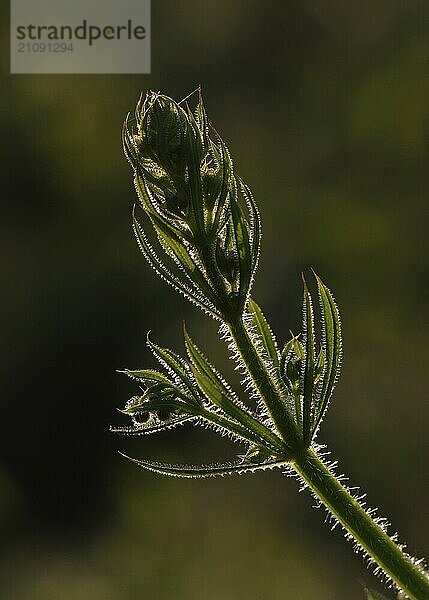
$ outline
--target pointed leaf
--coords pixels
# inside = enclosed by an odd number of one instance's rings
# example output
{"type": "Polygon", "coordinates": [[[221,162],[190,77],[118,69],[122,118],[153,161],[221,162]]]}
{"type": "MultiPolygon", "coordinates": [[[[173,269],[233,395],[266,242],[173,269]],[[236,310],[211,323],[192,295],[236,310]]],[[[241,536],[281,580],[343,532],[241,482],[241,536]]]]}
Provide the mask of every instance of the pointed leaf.
{"type": "Polygon", "coordinates": [[[229,415],[233,416],[236,408],[236,406],[224,388],[219,386],[213,379],[214,378],[208,376],[203,372],[199,371],[197,367],[193,367],[193,371],[194,377],[201,391],[211,403],[220,408],[229,415]]]}
{"type": "Polygon", "coordinates": [[[194,286],[190,287],[172,274],[159,258],[151,246],[143,229],[133,213],[133,228],[137,241],[139,247],[142,253],[149,264],[155,271],[158,275],[189,300],[201,308],[216,320],[220,320],[220,314],[210,301],[194,286]]]}
{"type": "Polygon", "coordinates": [[[209,144],[209,134],[208,130],[209,124],[201,92],[199,89],[198,95],[197,116],[197,120],[203,141],[204,146],[207,151],[209,144]]]}
{"type": "Polygon", "coordinates": [[[315,352],[314,313],[313,313],[312,300],[304,278],[303,277],[304,288],[303,321],[305,336],[305,360],[303,374],[303,421],[302,425],[304,442],[308,445],[311,435],[311,415],[313,398],[314,378],[315,352]]]}
{"type": "Polygon", "coordinates": [[[250,298],[248,304],[248,308],[252,316],[252,321],[260,338],[266,352],[274,367],[279,367],[279,354],[276,341],[272,331],[262,311],[256,302],[250,298]]]}
{"type": "Polygon", "coordinates": [[[227,204],[230,193],[230,185],[229,185],[232,172],[232,164],[227,147],[217,133],[216,135],[219,146],[216,146],[213,142],[211,147],[216,157],[216,161],[221,172],[222,178],[220,185],[220,191],[217,200],[217,207],[214,213],[212,229],[208,233],[216,232],[222,228],[224,220],[221,216],[228,211],[224,210],[227,204]]]}
{"type": "Polygon", "coordinates": [[[194,377],[199,387],[208,400],[218,407],[236,418],[235,414],[242,416],[242,413],[245,417],[250,416],[238,406],[239,401],[234,395],[232,391],[223,380],[216,370],[206,358],[200,349],[194,343],[184,327],[185,345],[190,359],[193,365],[193,371],[194,377]]]}
{"type": "Polygon", "coordinates": [[[209,299],[213,300],[213,290],[207,282],[207,279],[198,266],[191,257],[188,250],[177,234],[170,228],[163,223],[157,223],[153,222],[155,228],[166,250],[170,252],[177,263],[184,271],[190,279],[209,299]]]}
{"type": "Polygon", "coordinates": [[[286,366],[290,359],[292,354],[294,343],[294,337],[292,337],[285,345],[281,353],[280,360],[280,371],[282,375],[282,376],[286,375],[286,366]]]}
{"type": "Polygon", "coordinates": [[[167,396],[160,396],[149,399],[142,400],[140,403],[136,403],[120,412],[131,415],[140,412],[152,412],[160,410],[164,410],[172,412],[178,410],[185,412],[188,415],[192,414],[194,415],[198,414],[198,410],[181,400],[167,396]]]}
{"type": "Polygon", "coordinates": [[[158,371],[146,369],[142,370],[132,370],[126,369],[118,372],[125,374],[132,379],[141,381],[144,383],[150,382],[148,383],[160,382],[168,384],[172,382],[164,375],[158,371]]]}
{"type": "Polygon", "coordinates": [[[246,201],[250,218],[250,239],[252,263],[252,278],[254,274],[258,263],[260,252],[261,226],[261,221],[259,211],[249,187],[240,180],[241,191],[246,201]]]}
{"type": "Polygon", "coordinates": [[[321,307],[323,328],[322,341],[322,347],[324,351],[325,359],[325,368],[321,382],[320,401],[316,409],[313,431],[315,431],[320,423],[327,407],[335,385],[339,375],[341,361],[342,345],[340,316],[333,297],[330,291],[323,283],[317,275],[315,275],[317,282],[321,307]]]}
{"type": "Polygon", "coordinates": [[[184,324],[183,328],[184,334],[185,346],[189,357],[194,366],[202,373],[212,380],[215,385],[219,385],[223,388],[223,383],[218,376],[217,376],[213,367],[208,361],[202,352],[194,343],[190,337],[184,324]]]}
{"type": "Polygon", "coordinates": [[[188,187],[190,194],[191,207],[199,232],[204,232],[204,205],[202,201],[202,184],[200,171],[200,167],[202,155],[202,141],[201,136],[194,118],[190,111],[188,115],[190,120],[194,121],[193,126],[189,127],[187,133],[187,139],[185,148],[188,178],[188,187]]]}
{"type": "Polygon", "coordinates": [[[201,351],[194,343],[184,327],[185,344],[190,358],[194,366],[193,371],[195,380],[203,393],[209,401],[229,415],[250,431],[247,435],[251,432],[257,436],[257,438],[253,437],[253,441],[268,442],[278,450],[285,451],[286,448],[283,442],[271,431],[251,415],[242,405],[213,366],[209,362],[201,351]]]}
{"type": "Polygon", "coordinates": [[[172,429],[188,421],[195,420],[196,416],[184,415],[172,415],[167,421],[163,421],[151,419],[146,423],[134,423],[130,426],[120,426],[118,427],[112,426],[108,429],[112,432],[124,435],[134,436],[149,435],[163,431],[172,429]]]}
{"type": "Polygon", "coordinates": [[[238,474],[275,467],[279,467],[285,464],[285,461],[272,460],[259,463],[247,463],[239,462],[222,464],[204,465],[199,466],[195,465],[174,465],[151,461],[135,459],[121,453],[125,457],[145,469],[159,474],[185,478],[203,478],[220,476],[234,474],[238,474]]]}
{"type": "Polygon", "coordinates": [[[233,230],[238,257],[240,277],[240,282],[239,291],[240,297],[244,300],[247,296],[249,290],[252,272],[252,264],[249,237],[248,226],[244,216],[243,212],[236,199],[231,199],[230,206],[233,224],[233,230]]]}
{"type": "Polygon", "coordinates": [[[304,360],[305,356],[305,351],[303,346],[299,340],[298,337],[294,337],[293,340],[293,347],[296,358],[298,361],[304,360]]]}
{"type": "Polygon", "coordinates": [[[162,348],[151,341],[148,336],[147,343],[155,356],[164,367],[185,386],[195,400],[200,403],[197,392],[197,390],[192,380],[188,371],[189,368],[181,357],[172,351],[165,348],[162,348]]]}

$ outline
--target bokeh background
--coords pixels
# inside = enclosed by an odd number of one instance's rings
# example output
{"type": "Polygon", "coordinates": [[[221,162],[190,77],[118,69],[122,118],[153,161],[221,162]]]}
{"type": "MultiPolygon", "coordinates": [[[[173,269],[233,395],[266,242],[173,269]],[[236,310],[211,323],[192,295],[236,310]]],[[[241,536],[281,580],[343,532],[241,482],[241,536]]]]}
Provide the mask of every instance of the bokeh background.
{"type": "Polygon", "coordinates": [[[233,456],[234,448],[210,432],[185,427],[151,439],[119,439],[108,432],[109,423],[123,423],[118,408],[136,389],[114,371],[119,368],[155,366],[144,344],[147,329],[157,342],[182,351],[181,324],[184,317],[192,333],[217,365],[232,373],[214,325],[158,279],[139,254],[129,224],[134,197],[130,171],[121,153],[120,130],[125,113],[132,109],[141,90],[159,89],[179,99],[202,84],[210,117],[230,147],[238,172],[252,187],[263,217],[263,248],[254,296],[263,306],[281,342],[300,327],[300,271],[314,266],[334,291],[342,313],[345,345],[343,375],[321,434],[345,472],[368,493],[369,503],[382,508],[416,555],[428,554],[427,483],[428,349],[428,210],[424,190],[427,177],[429,114],[429,16],[425,0],[325,1],[222,0],[153,1],[151,76],[10,76],[8,61],[8,11],[1,7],[2,89],[0,97],[1,169],[0,267],[1,273],[0,597],[12,600],[134,600],[351,599],[363,599],[363,584],[383,588],[356,557],[338,529],[330,533],[323,510],[313,510],[309,493],[297,494],[298,483],[277,472],[203,481],[169,480],[142,471],[116,454],[119,449],[139,457],[198,462],[233,456]]]}

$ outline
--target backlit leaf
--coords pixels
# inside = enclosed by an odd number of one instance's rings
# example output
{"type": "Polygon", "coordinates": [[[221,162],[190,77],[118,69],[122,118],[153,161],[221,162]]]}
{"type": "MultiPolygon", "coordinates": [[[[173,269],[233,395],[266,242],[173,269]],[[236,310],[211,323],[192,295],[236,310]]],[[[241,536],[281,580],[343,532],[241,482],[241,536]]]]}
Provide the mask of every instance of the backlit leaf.
{"type": "Polygon", "coordinates": [[[145,469],[156,473],[175,477],[190,478],[203,478],[245,473],[270,468],[283,466],[285,461],[272,460],[259,463],[248,463],[240,462],[220,464],[204,465],[199,466],[195,465],[174,465],[151,461],[135,459],[121,453],[125,457],[145,469]]]}
{"type": "Polygon", "coordinates": [[[314,378],[315,350],[314,316],[312,302],[310,294],[304,278],[303,277],[304,288],[303,319],[305,342],[305,359],[303,371],[303,411],[302,422],[303,438],[305,443],[309,442],[311,434],[311,415],[313,398],[314,378]]]}
{"type": "Polygon", "coordinates": [[[327,407],[340,371],[342,349],[341,326],[339,313],[333,297],[330,291],[323,283],[319,277],[315,274],[317,282],[321,307],[323,332],[322,333],[322,347],[325,357],[325,368],[321,382],[321,386],[320,399],[315,414],[313,429],[315,432],[322,419],[327,407]]]}
{"type": "Polygon", "coordinates": [[[159,258],[151,246],[143,229],[133,213],[133,228],[140,250],[151,267],[156,271],[158,275],[189,300],[197,305],[217,320],[220,319],[220,314],[210,301],[206,298],[194,284],[187,285],[170,272],[170,271],[159,258]]]}
{"type": "Polygon", "coordinates": [[[252,316],[252,322],[255,327],[256,331],[260,338],[266,352],[274,367],[279,367],[279,354],[276,341],[272,331],[265,317],[257,303],[253,300],[249,298],[248,309],[252,316]]]}
{"type": "Polygon", "coordinates": [[[282,451],[286,450],[284,443],[271,431],[264,425],[250,414],[245,408],[216,370],[209,362],[201,351],[194,343],[184,327],[185,343],[190,358],[194,366],[193,373],[199,387],[207,399],[257,436],[254,440],[271,444],[273,448],[282,451]]]}

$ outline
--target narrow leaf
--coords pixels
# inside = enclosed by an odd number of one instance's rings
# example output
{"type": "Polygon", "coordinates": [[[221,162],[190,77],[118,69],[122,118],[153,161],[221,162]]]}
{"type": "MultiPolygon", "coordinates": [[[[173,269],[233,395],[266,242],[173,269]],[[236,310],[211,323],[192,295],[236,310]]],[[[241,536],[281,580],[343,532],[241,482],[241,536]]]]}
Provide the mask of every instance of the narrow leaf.
{"type": "Polygon", "coordinates": [[[285,461],[272,460],[259,463],[246,463],[240,462],[220,464],[204,465],[199,466],[195,465],[174,465],[151,461],[135,459],[121,453],[120,454],[145,469],[159,474],[185,478],[204,478],[243,473],[283,466],[285,461]]]}
{"type": "MultiPolygon", "coordinates": [[[[121,412],[131,415],[140,412],[151,412],[159,410],[164,410],[171,411],[182,410],[189,415],[193,407],[178,399],[170,397],[164,397],[161,395],[158,397],[152,398],[148,400],[146,399],[139,403],[135,403],[121,412]]],[[[193,411],[192,414],[198,414],[198,411],[193,411]]]]}
{"type": "Polygon", "coordinates": [[[162,348],[151,341],[148,336],[147,343],[155,356],[159,361],[170,373],[181,381],[198,403],[199,401],[198,396],[196,393],[196,388],[187,370],[189,368],[184,360],[180,356],[168,349],[162,348]]]}
{"type": "Polygon", "coordinates": [[[314,420],[313,431],[315,431],[320,423],[327,407],[340,371],[342,347],[340,316],[332,294],[316,274],[315,275],[317,282],[321,307],[323,328],[322,337],[322,346],[325,357],[325,369],[323,374],[320,397],[320,401],[317,407],[314,420]]]}
{"type": "Polygon", "coordinates": [[[144,383],[151,382],[149,383],[160,382],[168,384],[172,382],[164,375],[158,371],[146,369],[144,370],[132,370],[126,369],[118,372],[125,374],[132,379],[141,381],[144,383]]]}
{"type": "Polygon", "coordinates": [[[289,360],[290,360],[293,349],[294,340],[293,336],[285,345],[281,353],[280,360],[280,371],[283,377],[286,373],[286,365],[289,360]]]}
{"type": "Polygon", "coordinates": [[[253,437],[253,440],[266,442],[268,441],[272,446],[278,450],[286,450],[285,446],[281,440],[271,431],[256,419],[249,413],[235,396],[232,391],[201,351],[194,343],[184,327],[185,343],[190,359],[194,366],[193,371],[196,382],[207,399],[257,436],[257,438],[253,437]]]}
{"type": "Polygon", "coordinates": [[[223,141],[217,133],[217,137],[219,145],[218,148],[213,142],[212,149],[216,155],[217,162],[222,174],[222,180],[220,186],[220,191],[217,200],[217,207],[214,213],[212,228],[209,233],[215,232],[222,228],[222,215],[228,211],[224,210],[227,203],[230,190],[229,184],[232,171],[232,163],[227,149],[223,141]]]}
{"type": "Polygon", "coordinates": [[[185,346],[190,359],[194,366],[202,373],[212,380],[214,384],[224,387],[224,384],[216,374],[214,369],[208,361],[202,352],[194,343],[190,337],[184,324],[183,331],[184,329],[184,334],[185,346]]]}
{"type": "Polygon", "coordinates": [[[240,296],[244,301],[247,296],[249,290],[252,272],[251,256],[249,238],[248,226],[244,217],[243,212],[236,199],[232,199],[230,203],[231,212],[233,223],[233,229],[236,248],[238,255],[240,278],[240,283],[239,292],[240,296]]]}
{"type": "Polygon", "coordinates": [[[178,265],[183,269],[193,283],[209,298],[213,298],[213,290],[207,282],[207,278],[201,271],[191,257],[187,248],[176,233],[162,222],[158,223],[153,222],[155,228],[159,236],[167,251],[169,250],[176,260],[178,265]]]}
{"type": "Polygon", "coordinates": [[[158,275],[189,300],[204,310],[204,311],[217,320],[220,320],[220,314],[210,301],[198,290],[194,284],[191,288],[180,280],[174,275],[168,269],[159,258],[151,246],[142,227],[135,217],[133,211],[133,228],[137,241],[139,247],[142,253],[149,264],[155,271],[158,275]]]}
{"type": "Polygon", "coordinates": [[[133,436],[149,435],[163,431],[172,429],[196,418],[193,414],[192,416],[186,415],[181,415],[179,416],[174,414],[166,421],[162,421],[151,418],[147,423],[133,423],[133,425],[128,426],[110,427],[110,431],[117,434],[133,436]]]}
{"type": "Polygon", "coordinates": [[[250,298],[248,304],[248,308],[252,315],[252,320],[257,332],[266,351],[274,367],[279,367],[279,354],[276,341],[272,331],[262,311],[256,302],[250,298]]]}
{"type": "Polygon", "coordinates": [[[260,252],[261,226],[261,221],[259,211],[249,187],[240,180],[239,181],[242,193],[245,199],[249,211],[250,221],[250,239],[252,263],[252,277],[254,274],[258,263],[260,252]]]}
{"type": "Polygon", "coordinates": [[[303,346],[299,340],[298,337],[294,337],[293,340],[293,346],[294,352],[296,359],[300,361],[304,360],[305,356],[305,351],[303,346]]]}
{"type": "Polygon", "coordinates": [[[304,292],[303,315],[303,321],[305,336],[305,359],[303,373],[303,421],[302,425],[304,442],[308,445],[311,435],[311,415],[313,398],[314,378],[315,350],[314,316],[311,297],[307,285],[303,276],[304,292]]]}

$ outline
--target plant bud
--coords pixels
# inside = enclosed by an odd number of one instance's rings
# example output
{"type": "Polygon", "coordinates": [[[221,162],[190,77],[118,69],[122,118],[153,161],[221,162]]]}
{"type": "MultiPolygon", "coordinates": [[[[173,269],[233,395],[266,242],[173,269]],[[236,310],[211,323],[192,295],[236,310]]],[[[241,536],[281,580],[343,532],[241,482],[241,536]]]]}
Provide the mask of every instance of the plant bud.
{"type": "Polygon", "coordinates": [[[216,318],[244,312],[258,261],[260,230],[258,211],[247,187],[235,177],[229,152],[221,138],[209,124],[200,93],[195,112],[161,93],[148,92],[138,103],[135,113],[135,126],[128,118],[124,124],[123,139],[124,151],[134,170],[136,190],[142,207],[153,225],[162,250],[179,267],[179,273],[172,272],[153,248],[140,224],[134,218],[134,229],[141,249],[148,261],[159,274],[183,294],[216,318]]]}

